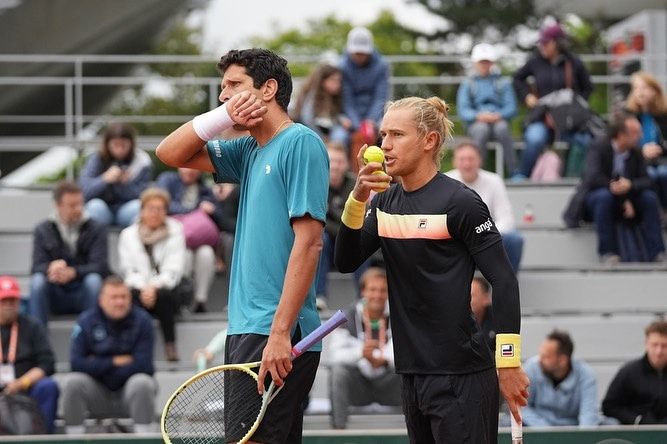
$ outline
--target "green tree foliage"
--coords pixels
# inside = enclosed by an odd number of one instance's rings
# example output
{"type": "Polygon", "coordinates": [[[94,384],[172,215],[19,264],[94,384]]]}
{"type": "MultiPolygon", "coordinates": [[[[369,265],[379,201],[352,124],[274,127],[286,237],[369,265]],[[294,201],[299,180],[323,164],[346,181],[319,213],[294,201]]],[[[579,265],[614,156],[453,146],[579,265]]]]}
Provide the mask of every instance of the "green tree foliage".
{"type": "Polygon", "coordinates": [[[446,37],[450,34],[468,33],[474,36],[482,36],[489,27],[495,28],[505,35],[519,25],[525,24],[528,18],[534,15],[534,0],[413,0],[410,2],[421,4],[430,12],[446,19],[451,25],[449,29],[437,32],[429,37],[436,38],[446,37]]]}
{"type": "MultiPolygon", "coordinates": [[[[160,95],[147,93],[146,89],[143,85],[125,89],[110,106],[110,114],[126,116],[191,116],[199,114],[209,109],[209,88],[205,85],[173,85],[163,84],[164,94],[160,95]]],[[[154,63],[138,68],[144,72],[148,73],[155,78],[158,83],[161,78],[171,77],[176,78],[215,78],[219,77],[214,64],[210,61],[199,62],[176,63],[154,63]]],[[[185,26],[181,25],[175,27],[149,51],[150,54],[169,55],[200,55],[199,31],[185,26]]],[[[138,123],[135,126],[139,135],[161,135],[168,134],[179,126],[183,122],[156,122],[154,123],[138,123]]]]}
{"type": "MultiPolygon", "coordinates": [[[[296,79],[307,76],[319,61],[335,59],[343,53],[347,35],[353,26],[350,22],[338,20],[334,15],[321,19],[311,20],[304,26],[298,29],[290,29],[277,36],[268,39],[256,38],[251,39],[251,43],[256,46],[269,48],[286,57],[290,62],[290,69],[296,79]],[[306,62],[296,61],[309,58],[306,62]]],[[[418,43],[421,35],[417,32],[403,27],[396,19],[391,11],[381,11],[376,19],[365,26],[373,33],[375,44],[381,54],[388,55],[404,55],[435,54],[435,52],[420,50],[418,43]]],[[[392,63],[392,76],[419,77],[437,77],[442,71],[442,67],[435,64],[428,64],[413,62],[392,63]]],[[[396,85],[393,89],[393,97],[418,94],[423,95],[432,95],[441,93],[440,89],[427,85],[412,86],[396,85]]]]}

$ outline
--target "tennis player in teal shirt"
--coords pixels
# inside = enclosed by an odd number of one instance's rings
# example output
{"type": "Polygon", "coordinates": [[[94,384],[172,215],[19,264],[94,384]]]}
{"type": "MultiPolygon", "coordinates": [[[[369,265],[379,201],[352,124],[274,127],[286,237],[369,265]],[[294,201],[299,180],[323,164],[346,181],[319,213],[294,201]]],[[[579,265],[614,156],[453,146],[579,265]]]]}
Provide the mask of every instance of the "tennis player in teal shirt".
{"type": "Polygon", "coordinates": [[[321,344],[291,362],[291,345],[320,325],[315,303],[315,277],[322,245],[322,233],[326,215],[329,174],[328,154],[322,141],[312,130],[289,119],[287,109],[292,91],[292,81],[286,60],[265,48],[229,51],[216,66],[222,75],[220,100],[222,105],[187,122],[164,139],[155,152],[166,165],[193,168],[214,173],[217,182],[239,182],[241,194],[231,271],[228,336],[225,347],[225,363],[262,362],[258,375],[258,392],[263,392],[266,379],[271,378],[280,387],[289,373],[288,382],[269,405],[265,417],[252,438],[253,442],[301,442],[303,422],[303,405],[314,380],[320,357],[321,344]],[[215,140],[218,134],[231,127],[250,131],[250,136],[228,141],[215,140]]]}

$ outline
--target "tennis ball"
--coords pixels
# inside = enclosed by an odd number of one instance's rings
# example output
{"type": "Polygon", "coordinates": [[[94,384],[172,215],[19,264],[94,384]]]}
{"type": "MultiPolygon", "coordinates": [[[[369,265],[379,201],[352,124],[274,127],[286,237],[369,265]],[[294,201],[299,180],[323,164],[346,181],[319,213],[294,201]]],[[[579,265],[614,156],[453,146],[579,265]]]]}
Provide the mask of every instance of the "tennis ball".
{"type": "Polygon", "coordinates": [[[374,146],[368,146],[363,155],[366,165],[370,162],[377,162],[382,164],[384,161],[384,154],[381,148],[374,146]]]}
{"type": "MultiPolygon", "coordinates": [[[[370,162],[378,162],[384,166],[384,154],[381,148],[374,146],[369,146],[365,151],[363,156],[367,165],[370,162]]],[[[383,188],[372,188],[376,192],[382,192],[387,190],[383,188]]],[[[373,172],[373,174],[385,174],[383,170],[378,170],[373,172]]],[[[389,183],[387,182],[380,182],[383,183],[389,183]]]]}

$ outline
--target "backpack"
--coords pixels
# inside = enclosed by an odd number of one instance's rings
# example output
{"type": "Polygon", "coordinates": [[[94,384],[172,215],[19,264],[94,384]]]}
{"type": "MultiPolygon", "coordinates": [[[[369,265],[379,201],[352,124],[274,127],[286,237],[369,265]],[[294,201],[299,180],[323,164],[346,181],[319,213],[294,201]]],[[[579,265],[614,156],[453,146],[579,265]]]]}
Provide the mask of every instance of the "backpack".
{"type": "Polygon", "coordinates": [[[46,422],[42,413],[39,405],[35,399],[26,394],[20,393],[9,395],[0,394],[0,436],[9,435],[24,435],[45,434],[47,431],[46,422]]]}

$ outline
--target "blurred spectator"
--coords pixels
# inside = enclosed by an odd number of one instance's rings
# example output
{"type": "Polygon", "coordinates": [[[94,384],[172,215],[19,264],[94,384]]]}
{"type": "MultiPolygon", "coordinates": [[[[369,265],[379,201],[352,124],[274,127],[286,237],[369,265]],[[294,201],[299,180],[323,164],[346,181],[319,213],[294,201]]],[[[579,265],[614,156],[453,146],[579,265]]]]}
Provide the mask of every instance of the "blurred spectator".
{"type": "Polygon", "coordinates": [[[514,86],[519,100],[523,101],[531,111],[525,123],[524,139],[525,143],[519,173],[513,178],[520,179],[529,177],[538,158],[547,143],[556,137],[570,144],[570,151],[575,144],[585,149],[591,141],[589,132],[563,132],[556,135],[549,125],[553,126],[552,121],[547,124],[546,107],[542,106],[545,96],[568,87],[584,99],[588,100],[593,90],[593,85],[588,71],[580,59],[568,50],[566,34],[559,23],[542,29],[539,36],[538,49],[514,75],[514,86]]]}
{"type": "Polygon", "coordinates": [[[331,388],[330,393],[332,408],[332,426],[337,429],[344,429],[347,425],[349,406],[367,405],[375,402],[385,405],[401,406],[400,388],[400,377],[394,370],[393,348],[388,303],[388,290],[385,270],[371,266],[366,270],[360,279],[361,299],[348,309],[346,314],[349,321],[344,325],[332,333],[328,354],[331,360],[331,388]]]}
{"type": "MultiPolygon", "coordinates": [[[[332,269],[335,240],[341,224],[341,217],[345,203],[356,182],[356,177],[350,172],[346,149],[340,143],[327,143],[327,150],[330,161],[330,174],[326,223],[323,234],[323,245],[317,275],[317,305],[319,310],[327,309],[328,299],[328,272],[332,269]]],[[[355,273],[355,281],[358,281],[360,275],[368,266],[363,264],[355,273]]]]}
{"type": "Polygon", "coordinates": [[[133,305],[130,290],[119,276],[110,276],[104,282],[97,306],[81,314],[72,334],[71,357],[71,373],[66,379],[63,389],[63,408],[67,434],[83,434],[84,430],[83,422],[87,415],[98,419],[130,417],[134,420],[134,431],[141,433],[153,431],[157,385],[153,377],[153,355],[154,337],[151,317],[142,309],[133,305]]]}
{"type": "Polygon", "coordinates": [[[220,214],[219,226],[221,230],[220,235],[220,240],[217,251],[219,271],[226,271],[232,260],[234,240],[240,199],[240,188],[238,184],[226,183],[216,184],[213,188],[220,214]]]}
{"type": "Polygon", "coordinates": [[[667,209],[667,139],[667,98],[660,84],[655,76],[647,72],[641,71],[633,74],[631,83],[632,87],[626,103],[626,110],[636,116],[641,123],[643,134],[639,144],[642,149],[642,153],[648,164],[647,171],[657,187],[659,197],[663,208],[667,209]]]}
{"type": "Polygon", "coordinates": [[[491,293],[491,288],[489,283],[485,278],[480,275],[476,275],[473,279],[471,285],[471,309],[484,334],[487,343],[491,351],[495,354],[496,342],[496,338],[495,324],[493,316],[491,293]]]}
{"type": "Polygon", "coordinates": [[[472,49],[471,58],[475,72],[473,76],[463,82],[457,91],[457,106],[459,117],[465,122],[467,135],[472,138],[480,153],[483,165],[486,159],[487,149],[487,143],[491,140],[497,140],[502,147],[504,163],[510,176],[518,173],[516,155],[511,137],[510,120],[517,114],[517,105],[511,82],[508,78],[501,75],[494,67],[497,57],[496,49],[492,45],[485,43],[479,43],[472,49]]]}
{"type": "Polygon", "coordinates": [[[131,290],[134,300],[159,320],[165,344],[165,358],[169,361],[178,361],[175,343],[175,317],[183,302],[178,285],[183,278],[186,256],[186,247],[182,224],[167,216],[170,200],[168,193],[160,188],[149,188],[141,194],[141,211],[138,221],[121,232],[118,246],[119,250],[120,268],[126,284],[131,290]]]}
{"type": "MultiPolygon", "coordinates": [[[[216,252],[218,256],[218,271],[227,271],[232,261],[233,249],[240,199],[240,188],[238,183],[222,183],[213,185],[213,191],[219,208],[220,216],[218,223],[221,231],[220,236],[220,241],[216,252]]],[[[220,135],[221,139],[229,140],[251,135],[247,130],[238,130],[232,127],[222,131],[220,135]]]]}
{"type": "MultiPolygon", "coordinates": [[[[207,311],[206,305],[216,269],[216,254],[214,249],[220,241],[219,227],[213,224],[219,223],[221,216],[212,188],[205,183],[199,170],[187,168],[179,168],[177,172],[168,171],[161,173],[157,179],[156,186],[164,189],[172,196],[168,214],[178,219],[179,215],[191,214],[195,212],[201,212],[196,219],[187,218],[179,219],[185,225],[189,223],[197,223],[196,227],[189,228],[199,230],[204,229],[211,230],[215,233],[213,245],[195,243],[191,243],[186,235],[187,252],[185,273],[194,277],[194,304],[191,311],[198,313],[207,311]],[[208,217],[212,223],[208,224],[205,228],[198,222],[200,217],[208,217]]],[[[185,226],[186,233],[189,227],[185,226]]]]}
{"type": "Polygon", "coordinates": [[[524,368],[530,380],[528,406],[522,408],[522,416],[523,424],[528,427],[561,426],[573,425],[584,426],[598,425],[600,421],[598,410],[596,392],[596,376],[588,364],[572,356],[574,347],[572,340],[567,333],[555,330],[549,334],[539,347],[539,355],[526,360],[524,368]]]}
{"type": "Polygon", "coordinates": [[[607,416],[615,418],[623,424],[667,424],[667,385],[664,381],[664,375],[667,368],[667,321],[661,320],[650,323],[645,330],[645,353],[643,357],[626,363],[618,372],[611,382],[602,404],[603,413],[607,416]]]}
{"type": "Polygon", "coordinates": [[[134,129],[127,124],[118,122],[109,124],[104,133],[102,143],[99,151],[90,155],[81,171],[79,179],[86,202],[86,212],[94,219],[106,225],[128,226],[134,222],[139,212],[140,204],[138,198],[140,194],[149,184],[152,178],[152,162],[149,155],[142,150],[136,148],[136,139],[134,129]]]}
{"type": "Polygon", "coordinates": [[[581,185],[577,189],[564,214],[564,219],[568,227],[576,227],[581,220],[591,220],[595,223],[598,236],[598,252],[602,263],[615,264],[621,260],[615,229],[616,224],[620,221],[637,221],[641,226],[641,232],[649,259],[658,262],[665,261],[665,250],[661,230],[660,210],[657,196],[652,189],[652,183],[647,173],[642,156],[637,145],[642,136],[641,125],[634,115],[622,114],[614,117],[609,127],[607,139],[596,139],[588,151],[581,185]]]}
{"type": "Polygon", "coordinates": [[[29,313],[43,323],[47,323],[49,314],[79,313],[95,305],[101,287],[102,279],[108,273],[107,230],[105,226],[85,216],[83,212],[83,198],[81,190],[75,182],[63,181],[56,186],[53,193],[56,210],[49,219],[38,224],[34,232],[29,305],[29,313]]]}
{"type": "Polygon", "coordinates": [[[45,419],[48,433],[53,433],[59,392],[58,387],[54,380],[50,377],[55,371],[55,359],[44,326],[32,318],[19,313],[21,293],[17,280],[10,276],[1,276],[0,281],[0,366],[2,370],[0,374],[0,394],[9,395],[25,393],[36,400],[45,419]]]}
{"type": "Polygon", "coordinates": [[[519,269],[523,250],[524,239],[522,233],[516,229],[512,208],[503,179],[497,174],[481,169],[482,162],[478,148],[473,143],[464,141],[455,148],[453,162],[454,170],[448,171],[447,175],[462,182],[477,193],[488,207],[492,218],[501,235],[503,244],[513,269],[517,273],[519,269]]]}
{"type": "Polygon", "coordinates": [[[349,141],[349,131],[351,123],[349,119],[343,115],[343,109],[341,89],[342,81],[342,75],[339,68],[328,64],[324,64],[317,67],[304,81],[297,94],[294,108],[291,114],[294,120],[307,126],[319,134],[325,143],[330,142],[337,142],[347,146],[349,141]]]}
{"type": "Polygon", "coordinates": [[[201,371],[208,367],[210,367],[213,361],[217,358],[221,364],[224,363],[224,351],[227,334],[227,330],[223,329],[214,336],[204,348],[197,349],[193,354],[193,362],[195,362],[197,366],[197,370],[201,371]]]}
{"type": "MultiPolygon", "coordinates": [[[[389,95],[389,65],[374,46],[373,37],[370,31],[363,27],[355,27],[347,35],[347,45],[340,64],[343,79],[342,90],[344,115],[351,121],[350,129],[351,133],[350,148],[351,159],[356,159],[357,152],[364,143],[371,145],[377,142],[380,123],[383,117],[384,107],[389,95]]],[[[356,171],[358,166],[355,160],[351,168],[356,171]]]]}

